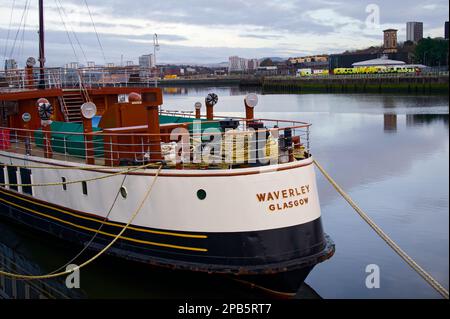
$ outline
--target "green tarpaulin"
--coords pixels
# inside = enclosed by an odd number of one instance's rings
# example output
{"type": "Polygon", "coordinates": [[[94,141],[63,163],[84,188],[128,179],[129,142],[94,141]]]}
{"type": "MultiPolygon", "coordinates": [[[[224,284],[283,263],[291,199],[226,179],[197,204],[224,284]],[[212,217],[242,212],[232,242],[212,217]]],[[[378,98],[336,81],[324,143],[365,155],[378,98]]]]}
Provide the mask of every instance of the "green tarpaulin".
{"type": "MultiPolygon", "coordinates": [[[[69,133],[83,133],[83,125],[80,123],[58,122],[51,122],[51,144],[53,152],[73,155],[81,157],[85,157],[85,143],[83,135],[71,134],[69,133]]],[[[93,136],[94,157],[103,157],[104,153],[104,142],[102,136],[93,136]]],[[[35,142],[38,147],[43,147],[43,134],[41,129],[34,132],[35,142]]],[[[102,130],[98,128],[93,128],[94,133],[102,130]]]]}
{"type": "MultiPolygon", "coordinates": [[[[83,135],[71,134],[69,133],[83,133],[83,124],[79,123],[65,122],[55,122],[57,121],[51,123],[51,143],[53,152],[68,154],[81,157],[85,157],[85,144],[83,135]]],[[[160,124],[179,123],[192,123],[198,119],[179,116],[159,115],[160,124]]],[[[102,136],[97,136],[93,135],[93,142],[95,157],[103,157],[104,153],[104,140],[102,136]]],[[[203,123],[208,120],[202,119],[201,122],[202,122],[200,129],[202,133],[206,129],[211,128],[220,129],[220,125],[218,122],[208,123],[203,123]]],[[[43,137],[42,128],[34,132],[35,143],[39,147],[43,147],[43,137]]],[[[92,131],[96,132],[101,131],[101,128],[94,127],[92,131]]],[[[192,134],[193,124],[189,124],[188,129],[192,134]]],[[[209,137],[205,135],[204,139],[209,139],[209,137]]]]}

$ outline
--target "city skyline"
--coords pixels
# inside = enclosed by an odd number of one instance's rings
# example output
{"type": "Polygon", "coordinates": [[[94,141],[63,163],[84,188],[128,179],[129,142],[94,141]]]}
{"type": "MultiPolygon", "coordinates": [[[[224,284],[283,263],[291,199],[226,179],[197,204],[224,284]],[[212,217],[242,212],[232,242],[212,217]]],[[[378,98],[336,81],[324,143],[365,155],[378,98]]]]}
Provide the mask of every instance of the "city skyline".
{"type": "MultiPolygon", "coordinates": [[[[137,61],[139,56],[153,52],[153,34],[158,33],[161,49],[157,54],[157,63],[174,63],[201,64],[227,62],[229,56],[235,55],[246,58],[259,58],[275,56],[285,58],[326,53],[330,54],[382,44],[381,30],[389,28],[398,29],[399,42],[406,41],[406,21],[420,21],[424,23],[424,37],[444,37],[444,22],[448,20],[448,1],[411,1],[408,6],[386,1],[379,1],[380,24],[367,27],[366,20],[371,13],[371,2],[349,1],[283,1],[275,0],[262,2],[256,1],[196,1],[188,4],[178,1],[153,1],[150,7],[144,0],[127,3],[120,1],[88,0],[105,55],[104,59],[86,8],[73,0],[46,1],[46,45],[48,66],[62,65],[72,60],[84,64],[88,61],[95,61],[99,64],[118,63],[123,59],[137,61]],[[67,37],[66,28],[71,36],[72,46],[67,37]],[[56,7],[58,3],[63,5],[63,9],[56,7]],[[72,30],[78,35],[75,39],[72,30]],[[78,42],[82,45],[83,49],[79,48],[78,42]],[[58,13],[63,16],[63,23],[58,13]]],[[[12,1],[0,0],[1,7],[0,38],[2,45],[1,56],[14,58],[23,66],[27,56],[37,56],[37,5],[33,2],[26,15],[26,32],[17,32],[26,0],[17,0],[8,40],[8,32],[12,1]]]]}

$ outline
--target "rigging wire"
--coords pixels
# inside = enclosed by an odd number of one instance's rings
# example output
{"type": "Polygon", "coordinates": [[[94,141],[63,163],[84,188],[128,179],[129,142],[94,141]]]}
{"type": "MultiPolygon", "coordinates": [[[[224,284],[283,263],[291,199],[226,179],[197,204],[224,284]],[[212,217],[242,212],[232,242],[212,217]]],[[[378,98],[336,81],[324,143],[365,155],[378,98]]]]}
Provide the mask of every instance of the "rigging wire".
{"type": "Polygon", "coordinates": [[[59,4],[61,11],[65,17],[68,24],[72,32],[73,36],[79,47],[84,59],[87,65],[87,60],[88,60],[84,49],[83,48],[75,31],[72,25],[66,12],[62,3],[61,0],[54,0],[57,1],[59,4]]]}
{"type": "Polygon", "coordinates": [[[106,63],[106,59],[103,48],[94,22],[91,11],[87,2],[87,0],[84,0],[84,2],[89,14],[96,36],[104,61],[104,63],[106,63]]]}
{"type": "Polygon", "coordinates": [[[16,0],[13,0],[12,5],[10,16],[9,26],[8,28],[6,42],[5,40],[4,56],[5,60],[7,58],[6,53],[7,55],[7,48],[9,44],[10,32],[12,27],[12,23],[13,15],[15,8],[16,0]]]}
{"type": "Polygon", "coordinates": [[[22,56],[24,51],[25,33],[26,28],[27,24],[28,15],[30,7],[31,4],[29,4],[25,15],[24,22],[22,30],[21,40],[20,45],[18,51],[18,56],[20,57],[22,56]]]}
{"type": "Polygon", "coordinates": [[[15,51],[15,47],[17,40],[18,36],[20,33],[23,21],[27,10],[28,10],[29,0],[27,0],[25,3],[25,4],[20,22],[14,39],[13,44],[11,48],[10,55],[8,56],[12,57],[13,55],[14,49],[15,51]]]}
{"type": "Polygon", "coordinates": [[[57,0],[54,0],[56,6],[62,23],[66,33],[68,39],[70,44],[73,51],[73,53],[77,62],[79,61],[78,56],[75,49],[74,45],[70,36],[70,34],[68,30],[62,14],[60,6],[58,4],[57,0]]]}

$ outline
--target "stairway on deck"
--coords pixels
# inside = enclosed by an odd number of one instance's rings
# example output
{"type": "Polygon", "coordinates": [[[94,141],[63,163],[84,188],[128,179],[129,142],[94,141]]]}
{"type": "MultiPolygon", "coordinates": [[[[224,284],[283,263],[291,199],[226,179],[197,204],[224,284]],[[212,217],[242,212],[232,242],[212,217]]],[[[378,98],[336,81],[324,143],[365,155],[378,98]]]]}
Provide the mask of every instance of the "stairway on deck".
{"type": "Polygon", "coordinates": [[[80,108],[82,104],[86,102],[84,97],[82,93],[79,89],[65,89],[61,98],[63,103],[65,106],[65,110],[64,110],[67,122],[82,122],[82,117],[80,108]]]}

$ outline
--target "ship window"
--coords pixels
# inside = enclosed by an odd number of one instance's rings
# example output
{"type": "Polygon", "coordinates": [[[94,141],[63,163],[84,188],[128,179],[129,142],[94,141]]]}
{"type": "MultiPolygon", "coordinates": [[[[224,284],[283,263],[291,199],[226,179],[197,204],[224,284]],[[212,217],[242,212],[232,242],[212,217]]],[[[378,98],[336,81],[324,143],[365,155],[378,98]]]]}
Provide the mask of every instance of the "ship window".
{"type": "Polygon", "coordinates": [[[86,181],[83,181],[82,183],[82,187],[83,193],[84,195],[88,195],[87,185],[86,181]]]}
{"type": "Polygon", "coordinates": [[[13,190],[18,191],[18,186],[14,186],[10,184],[19,184],[17,182],[17,169],[18,168],[9,166],[7,167],[8,177],[9,183],[7,184],[11,185],[8,187],[13,190]]]}
{"type": "MultiPolygon", "coordinates": [[[[31,170],[29,169],[24,168],[20,168],[21,182],[23,184],[32,184],[31,175],[31,170]]],[[[23,193],[27,194],[32,195],[32,186],[22,186],[22,189],[23,193]]]]}
{"type": "MultiPolygon", "coordinates": [[[[63,184],[62,183],[62,187],[65,192],[67,189],[67,184],[63,184]]],[[[65,183],[66,182],[66,178],[64,177],[61,178],[62,182],[63,183],[65,183]]]]}
{"type": "MultiPolygon", "coordinates": [[[[0,184],[5,184],[4,166],[1,162],[0,165],[0,184]]],[[[4,187],[3,185],[0,187],[4,187]]]]}

